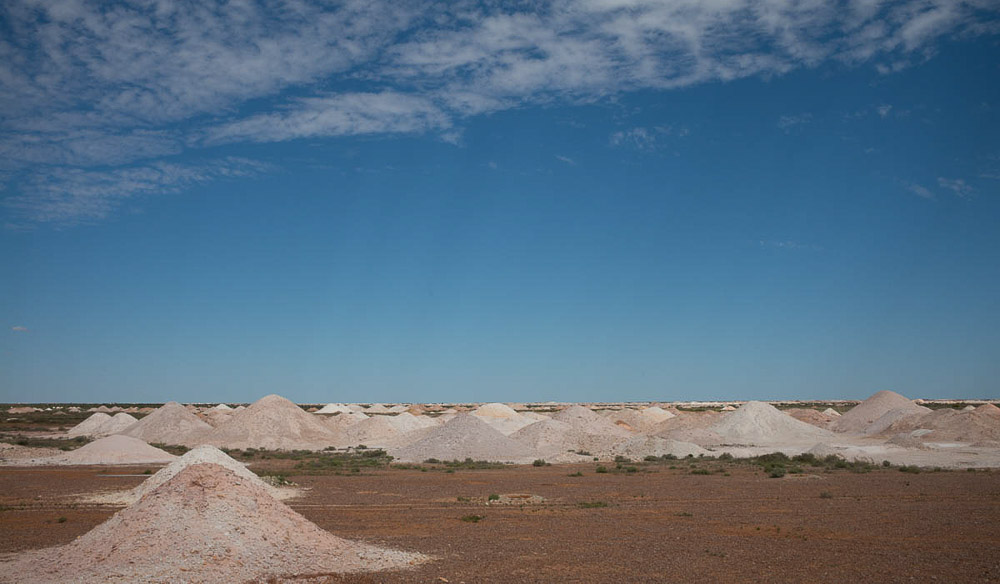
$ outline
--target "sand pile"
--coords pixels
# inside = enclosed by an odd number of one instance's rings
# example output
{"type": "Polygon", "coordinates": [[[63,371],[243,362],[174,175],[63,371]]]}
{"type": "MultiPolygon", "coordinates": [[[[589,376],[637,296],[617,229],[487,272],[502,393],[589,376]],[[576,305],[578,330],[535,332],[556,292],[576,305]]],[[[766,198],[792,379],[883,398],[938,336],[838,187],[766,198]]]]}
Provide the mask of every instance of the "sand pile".
{"type": "Polygon", "coordinates": [[[272,497],[263,487],[220,465],[206,463],[189,466],[131,506],[66,546],[23,553],[4,567],[0,581],[44,583],[137,582],[200,582],[205,583],[262,582],[298,576],[405,568],[429,560],[420,554],[388,550],[339,538],[323,530],[272,497]]]}
{"type": "Polygon", "coordinates": [[[406,432],[392,422],[393,416],[375,415],[347,427],[343,431],[337,443],[340,447],[364,445],[368,447],[385,448],[399,445],[403,436],[406,432]]]}
{"type": "Polygon", "coordinates": [[[835,418],[823,412],[810,408],[790,408],[782,411],[787,414],[800,421],[822,428],[827,429],[835,418]]]}
{"type": "Polygon", "coordinates": [[[232,410],[221,410],[214,408],[210,408],[197,414],[199,418],[207,423],[214,428],[220,425],[232,417],[232,410]]]}
{"type": "Polygon", "coordinates": [[[574,405],[555,414],[552,419],[566,423],[581,432],[588,434],[597,434],[609,437],[627,438],[633,436],[632,432],[617,425],[613,422],[585,407],[578,405],[574,405]]]}
{"type": "Polygon", "coordinates": [[[210,446],[199,446],[186,453],[152,475],[137,487],[128,491],[105,494],[90,498],[89,502],[98,502],[108,504],[123,504],[128,505],[134,503],[190,466],[205,463],[217,464],[231,471],[238,477],[246,481],[257,484],[271,495],[279,499],[287,499],[298,495],[298,490],[291,488],[277,488],[266,483],[255,474],[247,469],[245,465],[235,460],[217,448],[210,446]]]}
{"type": "Polygon", "coordinates": [[[344,404],[329,403],[314,413],[321,414],[331,414],[348,413],[353,411],[346,405],[344,404]]]}
{"type": "Polygon", "coordinates": [[[118,412],[111,419],[102,424],[95,435],[108,435],[120,433],[137,423],[137,419],[129,414],[124,412],[118,412]]]}
{"type": "Polygon", "coordinates": [[[552,419],[548,419],[531,424],[510,435],[510,438],[537,452],[539,456],[550,461],[555,457],[571,450],[576,452],[583,438],[583,433],[566,422],[552,419]]]}
{"type": "Polygon", "coordinates": [[[535,418],[524,416],[512,408],[502,403],[491,403],[480,406],[470,413],[481,419],[492,427],[504,434],[509,435],[524,427],[537,421],[535,418]]]}
{"type": "Polygon", "coordinates": [[[832,408],[826,408],[822,413],[832,417],[833,418],[839,417],[842,415],[838,411],[832,408]]]}
{"type": "Polygon", "coordinates": [[[973,444],[988,443],[997,443],[1000,439],[1000,410],[996,413],[981,407],[970,411],[958,411],[950,408],[935,410],[921,416],[913,416],[902,419],[892,424],[885,432],[898,438],[900,434],[914,438],[918,438],[925,442],[957,442],[973,444]]]}
{"type": "Polygon", "coordinates": [[[222,411],[230,412],[234,409],[229,406],[229,405],[224,403],[220,403],[212,408],[214,409],[222,411]]]}
{"type": "Polygon", "coordinates": [[[370,404],[370,406],[362,411],[367,414],[386,414],[391,413],[389,408],[380,403],[370,404]]]}
{"type": "Polygon", "coordinates": [[[71,437],[84,436],[92,436],[107,422],[113,417],[103,412],[98,412],[93,414],[72,428],[67,432],[67,436],[71,437]]]}
{"type": "Polygon", "coordinates": [[[58,455],[63,452],[55,448],[31,447],[5,443],[0,443],[0,463],[7,463],[7,465],[16,466],[16,461],[30,459],[46,458],[58,455]]]}
{"type": "Polygon", "coordinates": [[[720,437],[723,444],[755,445],[775,445],[798,444],[805,442],[815,442],[829,439],[834,436],[831,432],[800,421],[763,402],[749,401],[736,410],[725,415],[718,422],[708,429],[720,437]]]}
{"type": "Polygon", "coordinates": [[[639,410],[630,408],[626,408],[619,410],[612,410],[606,413],[605,418],[613,422],[617,425],[623,426],[636,432],[648,432],[652,430],[659,424],[671,418],[676,417],[671,413],[657,407],[653,408],[647,408],[639,410]]]}
{"type": "Polygon", "coordinates": [[[200,442],[224,448],[237,449],[255,448],[285,450],[303,449],[310,450],[319,450],[337,443],[339,438],[336,432],[324,424],[318,416],[305,412],[294,403],[282,397],[273,394],[262,398],[244,410],[233,414],[231,418],[207,434],[200,442]]]}
{"type": "Polygon", "coordinates": [[[21,414],[38,412],[43,410],[34,407],[26,406],[22,406],[18,407],[12,407],[7,410],[7,413],[12,414],[21,414]]]}
{"type": "Polygon", "coordinates": [[[115,465],[138,464],[155,464],[172,462],[177,457],[137,439],[118,434],[96,440],[77,449],[51,457],[32,459],[20,462],[23,464],[38,465],[115,465]]]}
{"type": "Polygon", "coordinates": [[[988,415],[998,417],[1000,417],[1000,408],[991,403],[987,403],[977,407],[974,411],[984,415],[988,415]]]}
{"type": "Polygon", "coordinates": [[[319,416],[325,425],[330,428],[336,433],[339,434],[347,428],[369,418],[369,416],[358,412],[351,411],[346,413],[319,416]]]}
{"type": "Polygon", "coordinates": [[[212,426],[202,420],[182,405],[176,402],[168,402],[140,420],[121,434],[139,439],[149,443],[176,444],[182,444],[189,445],[198,443],[199,439],[212,430],[212,426]]]}
{"type": "Polygon", "coordinates": [[[893,410],[898,410],[888,418],[895,418],[883,427],[886,427],[894,421],[904,417],[907,412],[914,413],[926,413],[930,410],[916,404],[907,398],[895,392],[884,390],[876,393],[835,420],[831,425],[830,429],[839,432],[862,434],[866,432],[875,422],[893,410]]]}
{"type": "Polygon", "coordinates": [[[421,462],[429,458],[436,458],[440,460],[467,459],[522,463],[530,462],[536,458],[534,450],[506,436],[475,415],[467,414],[460,414],[440,427],[434,428],[423,438],[409,445],[391,450],[390,454],[405,462],[421,462]]]}
{"type": "Polygon", "coordinates": [[[635,436],[614,444],[608,453],[608,457],[622,456],[636,461],[641,460],[647,456],[662,456],[671,455],[681,458],[688,456],[712,455],[711,452],[693,443],[679,441],[657,437],[643,436],[635,436]]]}

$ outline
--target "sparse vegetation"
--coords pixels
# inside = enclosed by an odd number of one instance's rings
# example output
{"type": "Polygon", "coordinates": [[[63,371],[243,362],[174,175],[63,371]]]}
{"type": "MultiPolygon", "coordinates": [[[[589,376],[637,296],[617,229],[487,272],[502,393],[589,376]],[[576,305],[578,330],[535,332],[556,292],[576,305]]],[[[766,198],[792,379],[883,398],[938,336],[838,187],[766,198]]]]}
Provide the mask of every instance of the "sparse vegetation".
{"type": "Polygon", "coordinates": [[[591,502],[582,502],[578,503],[578,507],[586,509],[601,508],[607,507],[609,505],[603,501],[593,501],[591,502]]]}
{"type": "Polygon", "coordinates": [[[471,514],[469,515],[465,515],[460,518],[462,522],[473,523],[477,523],[486,518],[484,517],[486,516],[471,514]]]}

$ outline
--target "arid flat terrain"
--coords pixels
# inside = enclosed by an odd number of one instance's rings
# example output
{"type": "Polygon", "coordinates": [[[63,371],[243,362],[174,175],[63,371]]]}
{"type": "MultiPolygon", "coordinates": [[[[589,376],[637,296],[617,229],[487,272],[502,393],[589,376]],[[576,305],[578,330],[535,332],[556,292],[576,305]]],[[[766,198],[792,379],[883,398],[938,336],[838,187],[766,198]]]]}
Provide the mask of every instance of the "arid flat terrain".
{"type": "MultiPolygon", "coordinates": [[[[863,474],[841,469],[803,467],[803,472],[774,479],[760,467],[741,462],[684,460],[634,465],[634,473],[608,464],[609,473],[595,473],[597,465],[515,466],[494,469],[392,468],[344,474],[298,475],[291,460],[267,460],[250,468],[281,473],[304,490],[302,496],[288,502],[292,508],[324,529],[346,538],[435,556],[436,560],[408,571],[327,577],[328,582],[681,582],[704,581],[761,582],[1000,582],[1000,471],[901,472],[896,468],[879,468],[863,474]],[[507,502],[510,495],[539,495],[541,502],[507,505],[487,504],[492,494],[507,502]]],[[[9,553],[68,543],[110,517],[119,507],[79,503],[79,496],[106,490],[128,490],[140,484],[148,467],[3,468],[0,472],[0,552],[9,553]]]]}

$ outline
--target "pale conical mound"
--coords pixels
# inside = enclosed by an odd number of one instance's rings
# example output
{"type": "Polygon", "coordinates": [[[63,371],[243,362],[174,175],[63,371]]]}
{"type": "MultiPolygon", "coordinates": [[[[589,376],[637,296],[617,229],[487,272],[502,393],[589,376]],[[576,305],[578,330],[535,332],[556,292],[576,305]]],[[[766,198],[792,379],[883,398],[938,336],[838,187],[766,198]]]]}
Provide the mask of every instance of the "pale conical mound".
{"type": "Polygon", "coordinates": [[[737,410],[727,414],[709,429],[717,435],[726,444],[757,445],[778,445],[817,441],[832,438],[833,433],[798,420],[763,402],[751,401],[743,405],[737,410]]]}
{"type": "Polygon", "coordinates": [[[129,414],[124,412],[117,413],[98,428],[97,435],[108,435],[120,433],[137,423],[137,419],[129,414]]]}
{"type": "Polygon", "coordinates": [[[506,405],[501,403],[489,403],[479,407],[472,412],[473,414],[483,418],[517,419],[520,416],[517,411],[506,405]]]}
{"type": "Polygon", "coordinates": [[[140,420],[121,434],[143,440],[149,443],[176,444],[192,444],[212,429],[211,425],[202,420],[182,405],[176,402],[168,402],[140,420]]]}
{"type": "Polygon", "coordinates": [[[469,414],[460,414],[442,426],[431,429],[425,437],[407,446],[389,452],[401,461],[414,462],[421,462],[429,458],[436,458],[442,460],[467,459],[522,463],[532,461],[535,456],[534,450],[525,445],[506,436],[476,416],[469,414]]]}
{"type": "Polygon", "coordinates": [[[114,435],[96,440],[78,449],[49,458],[31,459],[27,464],[42,465],[113,465],[136,464],[155,464],[172,462],[177,457],[137,439],[121,435],[114,435]]]}
{"type": "Polygon", "coordinates": [[[260,399],[244,410],[234,413],[230,419],[221,424],[200,441],[222,448],[239,449],[255,448],[281,450],[292,450],[296,449],[319,450],[336,443],[337,435],[333,430],[325,425],[319,417],[304,411],[292,402],[282,397],[273,394],[260,399]]]}
{"type": "Polygon", "coordinates": [[[388,550],[339,538],[316,526],[273,497],[257,483],[241,477],[220,465],[205,463],[187,467],[152,492],[68,545],[20,554],[0,572],[0,582],[65,583],[199,582],[204,583],[260,582],[300,576],[405,568],[428,560],[420,554],[388,550]]]}
{"type": "Polygon", "coordinates": [[[102,425],[108,422],[112,417],[106,413],[102,412],[96,412],[69,430],[66,434],[70,437],[87,436],[94,435],[102,425]]]}
{"type": "Polygon", "coordinates": [[[580,431],[589,434],[599,434],[610,437],[626,438],[635,434],[585,407],[578,405],[573,405],[554,415],[552,419],[566,423],[580,431]]]}
{"type": "MultiPolygon", "coordinates": [[[[884,390],[876,393],[839,417],[831,425],[831,429],[838,432],[859,433],[866,433],[873,424],[888,413],[895,410],[897,412],[892,416],[892,421],[897,420],[909,413],[926,413],[930,410],[916,404],[907,398],[895,392],[884,390]]],[[[881,425],[883,429],[893,422],[885,424],[885,419],[881,425]]]]}
{"type": "Polygon", "coordinates": [[[109,497],[102,497],[102,502],[128,504],[134,503],[172,478],[189,466],[207,463],[217,464],[228,469],[242,479],[257,484],[271,495],[279,499],[287,499],[295,496],[299,493],[293,489],[280,489],[267,484],[245,466],[215,447],[204,445],[191,450],[158,471],[132,490],[109,497]]]}

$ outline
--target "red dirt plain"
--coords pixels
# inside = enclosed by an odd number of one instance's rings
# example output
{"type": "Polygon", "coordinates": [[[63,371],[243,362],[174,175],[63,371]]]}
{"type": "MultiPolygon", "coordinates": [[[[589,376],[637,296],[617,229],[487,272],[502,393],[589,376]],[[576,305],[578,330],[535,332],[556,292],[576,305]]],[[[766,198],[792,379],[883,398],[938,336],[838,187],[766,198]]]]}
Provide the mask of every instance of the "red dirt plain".
{"type": "MultiPolygon", "coordinates": [[[[706,466],[725,469],[731,474],[692,475],[683,463],[677,470],[655,465],[633,474],[595,474],[593,465],[422,472],[418,470],[380,470],[353,476],[298,476],[289,468],[289,479],[309,490],[290,504],[294,509],[335,535],[436,556],[437,560],[412,571],[329,577],[328,583],[469,582],[1000,582],[1000,472],[923,472],[917,475],[884,468],[864,475],[840,470],[772,479],[756,467],[720,463],[706,466]],[[519,506],[486,506],[483,502],[491,494],[527,493],[545,497],[543,504],[519,506]],[[607,507],[582,508],[581,503],[605,502],[607,507]],[[479,522],[462,521],[468,515],[483,516],[479,522]],[[567,476],[579,470],[584,477],[567,476]]],[[[136,486],[144,477],[108,476],[143,472],[147,468],[0,468],[0,554],[67,543],[109,517],[117,508],[76,503],[72,496],[136,486]]]]}

